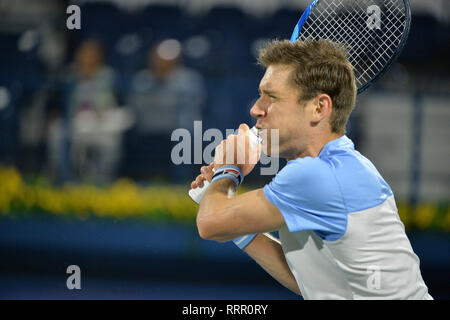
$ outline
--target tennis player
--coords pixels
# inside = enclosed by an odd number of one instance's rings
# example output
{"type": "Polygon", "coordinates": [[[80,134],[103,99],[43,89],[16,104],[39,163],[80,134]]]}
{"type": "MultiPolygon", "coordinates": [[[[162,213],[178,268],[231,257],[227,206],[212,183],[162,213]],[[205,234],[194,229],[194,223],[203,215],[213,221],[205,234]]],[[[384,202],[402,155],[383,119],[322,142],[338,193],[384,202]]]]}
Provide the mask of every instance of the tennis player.
{"type": "Polygon", "coordinates": [[[250,155],[260,152],[258,148],[251,148],[247,140],[241,138],[248,134],[248,127],[242,124],[237,135],[231,135],[217,147],[213,165],[202,167],[201,173],[190,186],[194,188],[202,185],[204,180],[212,181],[200,204],[197,217],[198,232],[202,238],[219,241],[232,240],[282,285],[307,299],[432,299],[421,275],[418,256],[414,253],[398,215],[393,192],[372,163],[355,149],[353,143],[345,134],[346,124],[355,104],[356,92],[354,73],[344,51],[332,43],[324,40],[309,42],[272,41],[260,52],[259,61],[267,70],[259,85],[260,96],[250,111],[251,115],[257,118],[257,129],[279,129],[279,142],[273,141],[269,134],[263,143],[263,150],[272,150],[271,143],[278,143],[280,157],[288,159],[286,166],[263,188],[232,197],[227,196],[230,188],[235,191],[244,178],[255,166],[250,163],[240,164],[231,152],[244,148],[250,155]],[[267,233],[279,230],[279,240],[267,233]]]}

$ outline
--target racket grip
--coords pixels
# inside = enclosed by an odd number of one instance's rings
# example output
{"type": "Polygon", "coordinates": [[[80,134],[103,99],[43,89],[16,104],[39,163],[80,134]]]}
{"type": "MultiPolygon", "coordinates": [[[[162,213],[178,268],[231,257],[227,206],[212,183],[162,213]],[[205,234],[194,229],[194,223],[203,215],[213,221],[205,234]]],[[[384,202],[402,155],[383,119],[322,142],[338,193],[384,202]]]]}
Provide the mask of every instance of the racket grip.
{"type": "MultiPolygon", "coordinates": [[[[199,204],[205,193],[210,183],[209,181],[205,180],[202,187],[198,187],[194,189],[190,189],[188,193],[192,200],[199,204]]],[[[261,140],[258,135],[258,130],[255,126],[250,129],[250,144],[253,148],[257,146],[261,141],[261,140]]]]}
{"type": "Polygon", "coordinates": [[[199,204],[205,193],[210,183],[209,181],[205,180],[202,187],[198,187],[194,189],[190,189],[189,191],[189,195],[192,199],[194,201],[198,204],[199,204]]]}

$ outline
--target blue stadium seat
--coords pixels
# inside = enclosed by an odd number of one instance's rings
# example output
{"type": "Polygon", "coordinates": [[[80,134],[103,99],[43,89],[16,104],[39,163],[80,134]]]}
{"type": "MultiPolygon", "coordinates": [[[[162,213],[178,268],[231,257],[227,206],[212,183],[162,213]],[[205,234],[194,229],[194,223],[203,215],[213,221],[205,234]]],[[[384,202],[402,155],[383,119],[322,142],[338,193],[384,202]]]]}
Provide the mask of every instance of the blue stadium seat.
{"type": "Polygon", "coordinates": [[[207,83],[208,99],[204,116],[208,127],[218,128],[224,131],[226,129],[237,128],[240,123],[244,122],[250,124],[254,121],[249,114],[250,107],[257,96],[258,80],[253,77],[231,76],[210,78],[207,83]]]}
{"type": "Polygon", "coordinates": [[[294,10],[285,8],[281,8],[272,15],[266,22],[261,30],[266,38],[290,39],[292,33],[298,20],[302,14],[302,10],[294,10]]]}
{"type": "Polygon", "coordinates": [[[28,98],[32,93],[40,88],[45,84],[45,80],[47,76],[45,68],[39,58],[37,51],[37,45],[29,50],[27,51],[19,51],[19,41],[22,35],[14,33],[15,34],[0,33],[0,82],[6,85],[14,85],[20,87],[20,98],[28,98]]]}
{"type": "Polygon", "coordinates": [[[443,29],[439,24],[439,23],[432,15],[414,15],[408,40],[408,41],[401,57],[403,61],[415,61],[418,59],[431,59],[439,49],[439,36],[440,38],[439,30],[443,29]]]}
{"type": "Polygon", "coordinates": [[[151,27],[154,32],[154,40],[159,41],[168,38],[176,38],[178,39],[183,38],[186,36],[184,28],[184,23],[186,20],[180,8],[174,6],[158,5],[152,5],[145,8],[143,12],[144,19],[147,26],[151,27]]]}

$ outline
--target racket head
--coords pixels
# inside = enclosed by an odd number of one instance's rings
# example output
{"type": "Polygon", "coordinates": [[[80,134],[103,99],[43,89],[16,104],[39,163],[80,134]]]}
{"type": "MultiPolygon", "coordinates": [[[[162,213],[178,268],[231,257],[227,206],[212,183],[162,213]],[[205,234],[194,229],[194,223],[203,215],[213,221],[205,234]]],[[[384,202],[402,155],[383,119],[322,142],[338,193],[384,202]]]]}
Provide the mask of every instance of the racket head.
{"type": "Polygon", "coordinates": [[[314,0],[309,5],[300,18],[292,34],[290,41],[327,39],[343,45],[347,51],[349,60],[354,69],[357,88],[357,94],[361,93],[386,72],[391,64],[395,62],[406,44],[409,34],[411,22],[411,12],[409,0],[314,0]],[[368,23],[370,17],[369,6],[377,5],[380,10],[380,28],[370,29],[368,23]]]}

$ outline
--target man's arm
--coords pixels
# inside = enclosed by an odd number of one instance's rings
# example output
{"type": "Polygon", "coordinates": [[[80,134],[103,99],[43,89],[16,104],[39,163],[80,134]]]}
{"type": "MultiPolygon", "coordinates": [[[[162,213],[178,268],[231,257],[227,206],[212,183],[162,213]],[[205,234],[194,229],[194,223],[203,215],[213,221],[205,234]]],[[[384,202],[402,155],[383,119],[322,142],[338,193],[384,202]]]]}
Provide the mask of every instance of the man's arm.
{"type": "MultiPolygon", "coordinates": [[[[296,281],[287,263],[279,241],[273,237],[262,234],[258,234],[243,250],[262,267],[267,272],[281,284],[295,293],[301,295],[301,293],[296,281]]],[[[229,194],[230,185],[233,189],[233,184],[226,183],[227,179],[222,181],[218,181],[209,186],[208,192],[210,195],[204,197],[201,203],[202,210],[197,217],[197,222],[199,233],[203,238],[213,240],[219,240],[218,236],[214,234],[214,230],[209,228],[213,228],[221,223],[225,223],[233,228],[237,228],[235,232],[246,229],[238,225],[243,222],[235,215],[239,210],[232,214],[234,223],[232,224],[223,220],[217,224],[212,223],[217,219],[225,219],[225,215],[221,215],[219,208],[230,203],[229,194]],[[210,198],[211,194],[214,197],[210,198]]],[[[202,168],[202,173],[191,185],[191,187],[197,187],[206,180],[211,180],[212,174],[212,165],[202,168]]],[[[227,237],[233,239],[238,236],[253,233],[255,228],[263,228],[256,221],[246,232],[227,237]]],[[[262,190],[256,192],[250,197],[256,197],[256,200],[260,200],[262,190]]],[[[244,201],[249,201],[246,194],[238,197],[244,198],[244,201]]],[[[259,208],[260,212],[264,212],[264,208],[259,208]]],[[[240,205],[234,205],[235,208],[240,208],[240,205]]],[[[242,217],[243,213],[241,212],[237,214],[242,217]]],[[[251,204],[251,207],[256,208],[257,206],[251,204]]],[[[268,221],[274,220],[278,221],[278,218],[272,219],[268,221]]],[[[223,236],[220,241],[225,241],[223,236]]],[[[228,209],[229,213],[234,210],[228,209]]],[[[263,193],[262,196],[267,202],[263,193]]],[[[274,212],[276,217],[278,213],[274,212]]],[[[248,217],[243,220],[249,220],[248,217]]],[[[268,206],[266,204],[261,207],[268,206]]],[[[280,217],[281,215],[278,211],[280,217]]]]}
{"type": "Polygon", "coordinates": [[[257,190],[232,198],[228,198],[228,188],[233,186],[233,182],[227,184],[228,178],[223,181],[218,181],[211,185],[201,202],[199,212],[197,216],[197,224],[200,236],[205,239],[211,240],[222,241],[232,240],[240,236],[249,234],[260,233],[245,247],[244,251],[253,259],[268,273],[281,284],[298,295],[301,295],[298,285],[286,261],[285,256],[280,243],[275,238],[267,236],[259,232],[264,232],[277,230],[285,223],[280,212],[270,212],[272,206],[278,211],[264,196],[262,189],[257,190]],[[245,214],[246,210],[252,212],[249,214],[245,214]],[[260,212],[256,216],[255,212],[260,212]]]}
{"type": "MultiPolygon", "coordinates": [[[[267,199],[262,188],[238,196],[230,197],[230,191],[234,196],[236,185],[232,179],[223,179],[210,184],[201,202],[197,216],[197,225],[200,236],[206,239],[220,241],[231,240],[243,235],[259,233],[244,249],[262,268],[284,286],[296,293],[301,294],[295,278],[290,270],[279,242],[272,237],[260,233],[278,230],[286,224],[279,209],[267,199]]],[[[222,147],[216,148],[215,163],[201,169],[202,174],[191,184],[192,189],[201,186],[204,180],[211,181],[213,174],[212,169],[215,165],[217,158],[223,158],[218,163],[225,163],[224,150],[227,143],[222,142],[222,147]]],[[[242,166],[244,174],[248,174],[255,166],[250,164],[242,166]]],[[[232,142],[234,138],[230,137],[226,142],[232,142]]]]}
{"type": "Polygon", "coordinates": [[[269,237],[263,234],[258,234],[243,250],[253,259],[268,273],[281,284],[296,294],[301,295],[301,292],[295,278],[292,273],[286,261],[284,253],[279,242],[274,238],[269,237]]]}
{"type": "Polygon", "coordinates": [[[234,182],[229,179],[223,179],[210,185],[203,198],[200,203],[197,218],[197,225],[200,236],[208,240],[225,241],[231,240],[244,235],[276,231],[285,225],[284,219],[278,208],[268,201],[262,188],[252,191],[230,198],[229,199],[228,194],[230,189],[234,191],[235,187],[234,182]]]}

